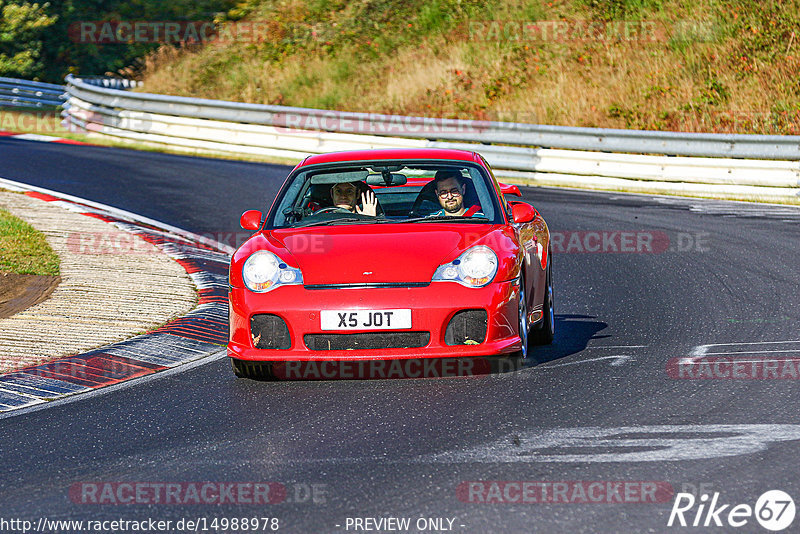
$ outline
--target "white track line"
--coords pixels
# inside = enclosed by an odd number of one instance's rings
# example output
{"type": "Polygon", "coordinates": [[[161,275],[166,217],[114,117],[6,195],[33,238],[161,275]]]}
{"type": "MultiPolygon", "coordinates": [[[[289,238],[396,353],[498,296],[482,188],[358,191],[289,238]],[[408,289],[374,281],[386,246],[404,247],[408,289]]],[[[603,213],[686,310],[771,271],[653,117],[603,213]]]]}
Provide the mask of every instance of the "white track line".
{"type": "Polygon", "coordinates": [[[550,365],[541,365],[534,367],[537,369],[548,369],[581,364],[604,360],[615,360],[610,364],[613,366],[619,366],[634,359],[632,356],[626,355],[615,355],[613,356],[608,356],[593,358],[572,362],[562,363],[550,365]]]}
{"type": "Polygon", "coordinates": [[[103,395],[129,387],[139,385],[175,375],[218,360],[227,357],[227,348],[223,348],[201,359],[195,360],[189,363],[140,377],[97,389],[72,393],[52,401],[36,404],[5,412],[0,413],[0,420],[78,401],[103,395]]]}
{"type": "MultiPolygon", "coordinates": [[[[697,360],[707,356],[755,354],[786,353],[793,353],[800,352],[800,340],[783,340],[781,341],[743,342],[722,343],[699,345],[694,347],[691,351],[689,356],[681,358],[678,363],[680,365],[693,365],[697,364],[697,360]],[[782,344],[797,344],[799,348],[792,350],[771,350],[771,349],[747,351],[715,352],[708,352],[713,347],[731,347],[761,345],[779,345],[782,344]]],[[[766,362],[771,360],[764,359],[760,361],[766,362]]]]}

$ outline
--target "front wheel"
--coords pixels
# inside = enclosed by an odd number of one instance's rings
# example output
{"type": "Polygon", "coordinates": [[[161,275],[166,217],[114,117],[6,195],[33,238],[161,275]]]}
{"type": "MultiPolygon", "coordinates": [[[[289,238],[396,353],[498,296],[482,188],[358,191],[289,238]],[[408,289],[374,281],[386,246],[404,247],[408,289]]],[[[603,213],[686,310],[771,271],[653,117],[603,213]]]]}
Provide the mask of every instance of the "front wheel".
{"type": "Polygon", "coordinates": [[[549,264],[546,279],[545,299],[543,306],[543,316],[542,321],[539,327],[531,333],[531,341],[537,345],[547,345],[552,343],[554,339],[554,302],[552,272],[552,264],[549,264]]]}
{"type": "Polygon", "coordinates": [[[518,323],[519,334],[521,341],[521,349],[516,355],[524,361],[528,356],[528,346],[530,327],[528,320],[527,298],[525,290],[525,282],[521,275],[519,281],[519,286],[518,323]]]}

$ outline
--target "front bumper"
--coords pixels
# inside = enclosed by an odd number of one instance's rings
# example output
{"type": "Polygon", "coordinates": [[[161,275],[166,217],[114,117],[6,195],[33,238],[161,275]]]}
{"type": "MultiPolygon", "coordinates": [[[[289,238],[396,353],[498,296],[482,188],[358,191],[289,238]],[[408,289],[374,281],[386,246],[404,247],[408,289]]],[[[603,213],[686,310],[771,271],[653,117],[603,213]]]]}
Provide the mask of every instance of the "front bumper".
{"type": "MultiPolygon", "coordinates": [[[[518,285],[515,280],[493,283],[483,288],[468,288],[452,282],[435,282],[423,287],[307,289],[302,286],[284,286],[267,293],[254,293],[242,288],[232,288],[229,294],[230,335],[227,355],[240,360],[253,361],[363,360],[376,359],[437,358],[468,357],[507,354],[520,350],[521,344],[518,329],[518,285]],[[430,332],[430,340],[423,347],[328,350],[311,350],[303,340],[306,334],[326,334],[321,329],[320,310],[366,310],[411,308],[412,332],[430,332]],[[486,337],[482,343],[465,345],[446,345],[445,340],[446,327],[457,311],[483,308],[487,313],[486,337]],[[289,330],[290,344],[288,349],[256,349],[250,332],[251,316],[265,313],[277,315],[284,320],[289,330]]],[[[362,333],[370,330],[354,330],[347,333],[362,333]]],[[[334,335],[342,332],[327,332],[334,335]]]]}

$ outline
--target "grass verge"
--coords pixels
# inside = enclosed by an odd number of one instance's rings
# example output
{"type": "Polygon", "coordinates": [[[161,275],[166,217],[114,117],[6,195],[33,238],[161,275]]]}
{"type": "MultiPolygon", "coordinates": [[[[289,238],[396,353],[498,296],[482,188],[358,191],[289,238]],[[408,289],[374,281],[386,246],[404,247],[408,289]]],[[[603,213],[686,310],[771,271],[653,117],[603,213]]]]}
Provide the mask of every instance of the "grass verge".
{"type": "Polygon", "coordinates": [[[44,235],[26,222],[14,216],[6,210],[0,209],[0,271],[18,274],[27,274],[55,276],[59,275],[60,260],[47,242],[44,235]]]}

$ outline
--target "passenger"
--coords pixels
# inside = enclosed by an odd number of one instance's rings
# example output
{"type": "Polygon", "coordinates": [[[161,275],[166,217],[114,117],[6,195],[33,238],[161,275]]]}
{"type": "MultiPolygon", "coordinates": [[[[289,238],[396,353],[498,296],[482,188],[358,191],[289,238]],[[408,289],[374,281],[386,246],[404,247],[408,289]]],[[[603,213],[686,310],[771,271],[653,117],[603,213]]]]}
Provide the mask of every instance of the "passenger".
{"type": "Polygon", "coordinates": [[[437,212],[431,214],[430,216],[455,216],[478,217],[485,217],[479,205],[472,206],[468,209],[464,204],[464,196],[466,189],[465,180],[460,171],[452,170],[440,170],[436,172],[434,179],[435,185],[435,192],[442,209],[437,212]]]}
{"type": "Polygon", "coordinates": [[[341,182],[334,185],[331,189],[331,197],[335,207],[342,208],[354,213],[370,216],[376,216],[378,203],[377,199],[373,191],[368,188],[361,193],[361,206],[357,205],[358,191],[360,182],[341,182]]]}

